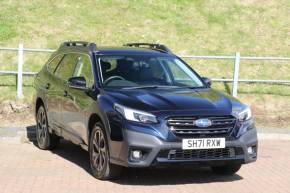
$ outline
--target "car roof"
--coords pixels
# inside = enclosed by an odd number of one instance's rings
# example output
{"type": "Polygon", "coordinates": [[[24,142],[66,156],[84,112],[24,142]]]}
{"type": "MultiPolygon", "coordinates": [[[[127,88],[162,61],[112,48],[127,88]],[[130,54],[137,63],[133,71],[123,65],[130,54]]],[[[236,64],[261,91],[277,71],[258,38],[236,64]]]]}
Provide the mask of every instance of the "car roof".
{"type": "Polygon", "coordinates": [[[117,54],[126,55],[124,54],[133,55],[169,55],[173,55],[170,53],[164,52],[164,51],[147,48],[143,48],[127,47],[98,47],[95,52],[96,54],[101,55],[119,55],[117,54]]]}
{"type": "Polygon", "coordinates": [[[161,44],[156,44],[138,43],[125,44],[124,46],[118,47],[97,47],[96,44],[92,43],[82,42],[64,42],[59,48],[56,52],[75,52],[88,53],[88,52],[92,53],[92,52],[98,55],[164,55],[162,56],[174,55],[168,48],[161,44]],[[141,45],[150,46],[148,47],[139,47],[139,44],[141,45]]]}

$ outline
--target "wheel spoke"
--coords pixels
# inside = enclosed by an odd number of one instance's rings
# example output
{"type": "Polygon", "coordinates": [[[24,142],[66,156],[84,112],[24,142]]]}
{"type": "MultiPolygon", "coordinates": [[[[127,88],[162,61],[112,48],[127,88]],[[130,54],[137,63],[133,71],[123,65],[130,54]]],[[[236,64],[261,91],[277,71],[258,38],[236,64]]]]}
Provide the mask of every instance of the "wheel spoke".
{"type": "Polygon", "coordinates": [[[95,166],[96,165],[97,165],[98,160],[99,156],[99,154],[95,152],[93,152],[92,159],[92,160],[95,166]]]}
{"type": "Polygon", "coordinates": [[[44,116],[42,112],[42,124],[45,125],[46,123],[46,119],[45,114],[44,116]]]}
{"type": "Polygon", "coordinates": [[[101,145],[100,147],[101,139],[101,134],[102,133],[98,132],[98,146],[100,149],[101,145]]]}
{"type": "Polygon", "coordinates": [[[102,168],[102,166],[103,158],[101,153],[99,157],[98,169],[101,170],[102,168]]]}
{"type": "Polygon", "coordinates": [[[96,132],[94,138],[94,143],[97,148],[98,148],[98,137],[99,139],[98,134],[99,136],[98,132],[96,132]]]}
{"type": "Polygon", "coordinates": [[[93,145],[93,149],[95,153],[97,153],[99,148],[97,145],[97,144],[94,143],[93,145]]]}
{"type": "Polygon", "coordinates": [[[95,133],[94,141],[93,146],[94,144],[95,152],[99,152],[99,148],[98,139],[98,132],[95,133]]]}
{"type": "Polygon", "coordinates": [[[43,118],[43,114],[44,113],[40,112],[40,118],[42,124],[43,118]]]}
{"type": "Polygon", "coordinates": [[[37,120],[38,124],[41,124],[41,117],[42,116],[38,115],[38,119],[37,120]]]}
{"type": "Polygon", "coordinates": [[[38,133],[38,137],[39,135],[38,139],[40,144],[42,144],[43,140],[41,139],[43,139],[42,137],[42,133],[41,129],[38,133]]]}
{"type": "Polygon", "coordinates": [[[37,132],[39,139],[41,137],[42,127],[41,119],[40,118],[40,114],[38,117],[38,121],[37,132]]]}
{"type": "Polygon", "coordinates": [[[45,138],[46,136],[46,127],[44,126],[42,130],[42,137],[45,138]]]}

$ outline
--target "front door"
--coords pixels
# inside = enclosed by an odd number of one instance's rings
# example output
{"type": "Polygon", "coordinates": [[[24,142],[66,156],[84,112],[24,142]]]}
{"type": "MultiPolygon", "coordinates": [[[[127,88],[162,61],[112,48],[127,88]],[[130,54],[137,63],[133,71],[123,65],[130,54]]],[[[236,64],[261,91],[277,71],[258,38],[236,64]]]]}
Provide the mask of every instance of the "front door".
{"type": "MultiPolygon", "coordinates": [[[[86,142],[87,136],[87,124],[88,120],[86,115],[93,102],[93,99],[87,95],[85,91],[80,89],[71,88],[67,85],[63,88],[66,95],[63,100],[62,107],[62,114],[63,118],[64,128],[72,133],[74,139],[71,139],[76,143],[81,143],[86,142]]],[[[78,54],[76,61],[76,65],[72,77],[84,77],[86,80],[87,88],[92,88],[94,84],[94,80],[92,70],[92,66],[91,61],[89,56],[85,54],[78,54]]]]}
{"type": "Polygon", "coordinates": [[[72,75],[74,71],[76,64],[76,62],[77,54],[73,53],[68,53],[67,55],[66,53],[55,73],[56,78],[57,76],[58,86],[58,90],[59,90],[57,99],[59,100],[57,101],[60,105],[59,111],[56,112],[54,116],[59,120],[60,124],[60,130],[57,130],[65,139],[72,140],[72,139],[74,135],[71,130],[66,129],[65,125],[64,120],[63,112],[64,104],[67,98],[67,94],[65,91],[67,86],[67,82],[68,80],[72,75]]]}

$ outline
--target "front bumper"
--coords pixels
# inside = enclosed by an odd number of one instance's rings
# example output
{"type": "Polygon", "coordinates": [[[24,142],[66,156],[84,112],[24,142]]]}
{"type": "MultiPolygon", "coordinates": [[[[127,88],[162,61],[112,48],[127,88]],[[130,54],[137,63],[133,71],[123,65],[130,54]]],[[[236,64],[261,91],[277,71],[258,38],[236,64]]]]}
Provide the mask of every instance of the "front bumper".
{"type": "Polygon", "coordinates": [[[188,164],[209,166],[223,164],[229,162],[233,162],[243,164],[252,162],[257,160],[257,148],[258,146],[256,129],[254,128],[245,133],[237,139],[233,140],[226,140],[226,148],[230,149],[231,153],[233,151],[234,153],[227,157],[209,157],[211,158],[204,157],[200,157],[192,159],[172,159],[168,156],[168,152],[177,151],[182,151],[182,142],[167,142],[157,137],[152,135],[130,130],[124,130],[124,137],[126,140],[122,143],[122,147],[119,153],[118,159],[111,158],[111,162],[117,164],[122,165],[126,167],[144,167],[168,165],[174,164],[175,165],[184,164],[188,164]],[[132,159],[131,154],[132,150],[141,150],[144,155],[141,159],[137,160],[132,159]],[[255,152],[251,154],[248,153],[248,147],[254,147],[255,152]]]}

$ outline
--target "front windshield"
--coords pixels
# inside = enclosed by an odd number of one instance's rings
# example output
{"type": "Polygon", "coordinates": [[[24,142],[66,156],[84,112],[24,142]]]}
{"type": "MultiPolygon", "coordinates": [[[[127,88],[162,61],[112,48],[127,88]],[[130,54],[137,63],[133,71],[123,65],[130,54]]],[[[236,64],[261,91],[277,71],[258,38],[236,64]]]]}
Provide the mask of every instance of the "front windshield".
{"type": "Polygon", "coordinates": [[[160,86],[193,87],[203,87],[203,83],[191,69],[184,64],[181,60],[176,57],[170,57],[146,55],[129,55],[125,56],[123,55],[121,56],[101,56],[99,59],[102,75],[102,83],[104,87],[120,87],[122,88],[156,86],[160,86]]]}

